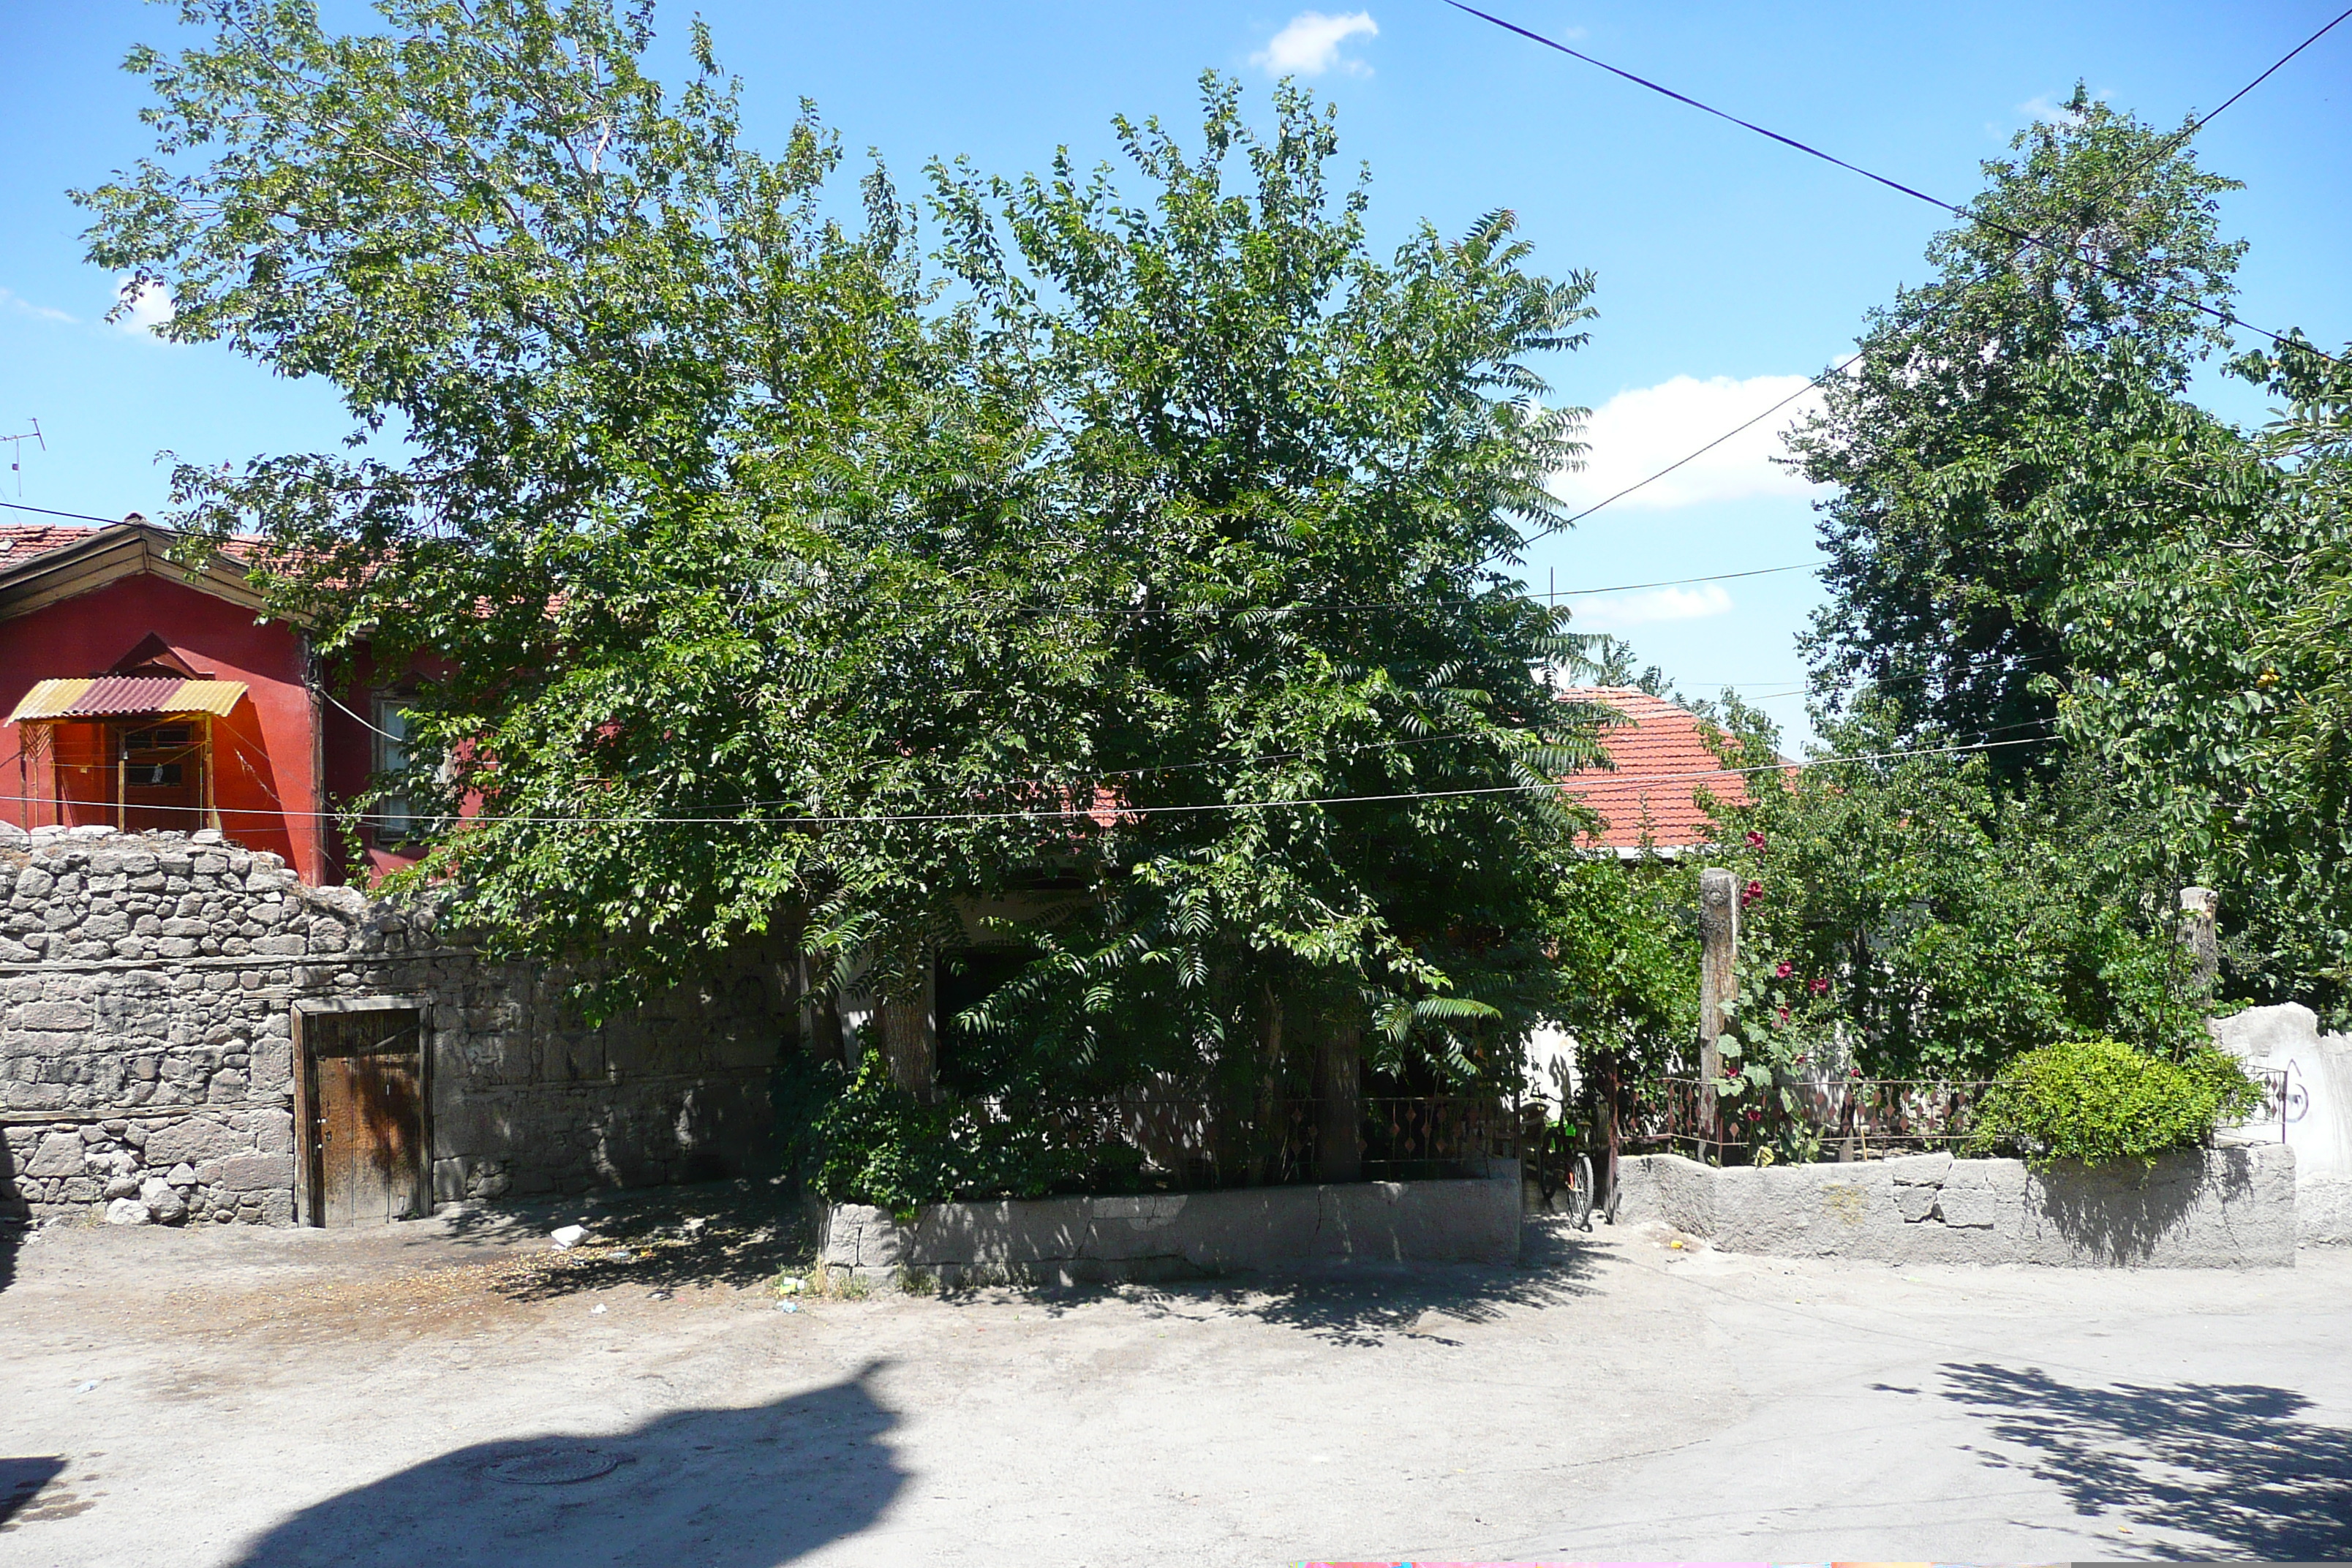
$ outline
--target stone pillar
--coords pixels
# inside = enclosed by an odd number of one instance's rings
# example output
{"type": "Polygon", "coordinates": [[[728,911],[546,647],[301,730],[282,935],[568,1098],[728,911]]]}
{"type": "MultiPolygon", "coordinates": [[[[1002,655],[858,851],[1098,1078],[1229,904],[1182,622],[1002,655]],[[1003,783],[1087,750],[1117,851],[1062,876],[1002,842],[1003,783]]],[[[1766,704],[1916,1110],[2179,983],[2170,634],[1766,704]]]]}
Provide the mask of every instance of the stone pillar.
{"type": "Polygon", "coordinates": [[[935,1098],[937,1066],[936,975],[932,956],[927,952],[917,960],[914,973],[891,983],[896,993],[877,998],[875,1017],[881,1049],[894,1082],[927,1102],[935,1098]]]}
{"type": "Polygon", "coordinates": [[[1736,995],[1735,973],[1740,885],[1737,873],[1726,868],[1709,868],[1701,872],[1700,923],[1702,946],[1700,978],[1700,1015],[1699,1112],[1702,1135],[1716,1137],[1717,1102],[1715,1085],[1721,1070],[1721,1057],[1717,1043],[1723,1027],[1725,1005],[1736,995]]]}
{"type": "Polygon", "coordinates": [[[1360,1084],[1361,1031],[1352,1024],[1332,1026],[1317,1049],[1316,1092],[1318,1104],[1317,1180],[1323,1183],[1350,1183],[1361,1179],[1363,1150],[1360,1084]]]}
{"type": "Polygon", "coordinates": [[[2213,889],[2192,886],[2179,890],[2179,902],[2181,914],[2179,938],[2189,960],[2192,985],[2199,994],[2210,994],[2217,979],[2220,959],[2218,934],[2219,894],[2213,889]]]}

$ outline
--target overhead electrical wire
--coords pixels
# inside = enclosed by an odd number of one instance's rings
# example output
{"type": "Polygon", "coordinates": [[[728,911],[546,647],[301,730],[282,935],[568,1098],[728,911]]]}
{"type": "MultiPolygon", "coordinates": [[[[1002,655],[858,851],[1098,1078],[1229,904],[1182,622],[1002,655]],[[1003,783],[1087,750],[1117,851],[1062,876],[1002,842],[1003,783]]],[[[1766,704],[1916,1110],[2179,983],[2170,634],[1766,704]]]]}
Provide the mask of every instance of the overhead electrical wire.
{"type": "MultiPolygon", "coordinates": [[[[1998,221],[1704,102],[1459,0],[1444,0],[1454,8],[1699,110],[1925,203],[1963,220],[1976,222],[2021,244],[2055,252],[2061,248],[2046,238],[1998,221]]],[[[2160,296],[2263,337],[2282,347],[2295,346],[2288,338],[2244,321],[2228,310],[2132,276],[2095,258],[2068,253],[2075,259],[2109,277],[2134,286],[2156,288],[2160,296]]],[[[2335,17],[2224,103],[2222,109],[2236,101],[2285,63],[2352,15],[2351,8],[2335,17]]],[[[2336,363],[2335,358],[2304,342],[2304,350],[2336,363]]],[[[2197,129],[2221,112],[2219,108],[2197,124],[2197,129]]]]}
{"type": "MultiPolygon", "coordinates": [[[[1578,512],[1525,537],[1520,547],[1571,526],[1667,476],[1816,389],[1827,385],[1865,357],[1865,349],[1844,359],[1747,420],[1678,459],[1578,512]]],[[[2183,143],[2351,15],[2348,7],[2271,64],[2207,114],[2197,118],[2098,187],[2090,198],[2094,206],[2131,176],[2183,143]]],[[[1625,71],[1542,36],[1455,0],[1446,0],[1449,5],[1498,26],[1795,148],[1853,170],[1853,165],[1625,71]]],[[[1940,201],[1858,168],[1854,171],[1965,217],[1969,215],[1940,201]]],[[[2026,233],[2010,259],[2011,266],[2030,244],[2052,249],[2048,241],[2026,233]]]]}
{"type": "MultiPolygon", "coordinates": [[[[514,823],[537,826],[830,826],[937,825],[960,822],[1026,821],[1053,825],[1101,816],[1137,817],[1469,798],[1559,791],[1565,787],[1561,780],[1549,780],[1509,784],[1342,796],[1318,796],[1141,806],[1114,802],[1080,806],[1075,803],[1055,811],[1003,811],[900,814],[680,816],[505,814],[425,819],[475,824],[514,823]]],[[[1685,782],[1933,756],[1961,755],[2040,742],[2040,736],[2015,739],[1780,762],[1738,768],[1723,767],[1676,773],[1641,775],[1646,784],[1685,782]]],[[[366,817],[365,812],[288,809],[274,814],[230,810],[233,816],[273,815],[311,818],[366,817]]],[[[120,803],[0,795],[0,800],[110,807],[120,803]]],[[[202,807],[142,806],[142,810],[205,810],[202,807]]]]}

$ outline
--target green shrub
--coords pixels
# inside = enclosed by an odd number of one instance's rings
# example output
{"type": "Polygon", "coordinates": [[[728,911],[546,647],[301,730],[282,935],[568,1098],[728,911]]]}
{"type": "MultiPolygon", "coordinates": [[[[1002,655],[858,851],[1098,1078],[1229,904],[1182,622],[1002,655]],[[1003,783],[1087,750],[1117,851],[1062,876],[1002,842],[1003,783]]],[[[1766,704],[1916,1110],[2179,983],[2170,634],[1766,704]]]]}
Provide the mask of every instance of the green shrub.
{"type": "Polygon", "coordinates": [[[812,1188],[827,1201],[872,1204],[906,1219],[925,1205],[963,1199],[1042,1196],[1057,1192],[1131,1193],[1141,1186],[1141,1155],[1129,1145],[1073,1135],[1070,1122],[1045,1106],[1008,1104],[950,1096],[927,1103],[896,1086],[879,1058],[869,1058],[814,1119],[812,1188]]]}
{"type": "Polygon", "coordinates": [[[2039,1168],[2063,1159],[2096,1166],[2135,1160],[2148,1165],[2162,1152],[2202,1145],[2219,1124],[2245,1118],[2261,1103],[2262,1089],[2231,1058],[2210,1045],[2197,1047],[2178,1061],[2141,1052],[2110,1038],[2056,1043],[2021,1055],[2003,1070],[1982,1101],[1968,1152],[2020,1152],[2039,1168]]]}

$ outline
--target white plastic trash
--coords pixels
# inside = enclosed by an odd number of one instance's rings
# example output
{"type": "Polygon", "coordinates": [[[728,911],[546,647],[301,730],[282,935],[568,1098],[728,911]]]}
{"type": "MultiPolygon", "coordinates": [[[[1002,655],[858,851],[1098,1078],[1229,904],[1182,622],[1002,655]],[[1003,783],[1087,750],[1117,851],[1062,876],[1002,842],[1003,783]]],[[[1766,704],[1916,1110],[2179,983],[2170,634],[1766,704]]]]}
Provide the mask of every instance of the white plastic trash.
{"type": "Polygon", "coordinates": [[[586,1239],[588,1233],[584,1226],[578,1225],[568,1225],[550,1232],[550,1239],[557,1249],[570,1249],[586,1239]]]}

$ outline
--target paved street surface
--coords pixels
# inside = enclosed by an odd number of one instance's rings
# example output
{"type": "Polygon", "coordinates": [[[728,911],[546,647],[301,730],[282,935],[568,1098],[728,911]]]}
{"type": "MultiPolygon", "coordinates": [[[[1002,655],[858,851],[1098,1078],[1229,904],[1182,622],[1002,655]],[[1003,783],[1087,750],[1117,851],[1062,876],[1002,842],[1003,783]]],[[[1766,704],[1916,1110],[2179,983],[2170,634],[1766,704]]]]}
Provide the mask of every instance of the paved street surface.
{"type": "Polygon", "coordinates": [[[767,1282],[793,1249],[726,1189],[693,1189],[588,1215],[609,1246],[551,1254],[543,1231],[583,1211],[415,1223],[372,1232],[52,1228],[0,1258],[0,1565],[483,1564],[1283,1563],[1305,1557],[1934,1559],[1991,1562],[2225,1556],[2307,1560],[2352,1557],[2352,1253],[2306,1250],[2297,1269],[2252,1273],[1916,1269],[1781,1262],[1675,1247],[1658,1227],[1572,1237],[1533,1226],[1526,1268],[1368,1270],[1309,1281],[799,1301],[785,1313],[767,1282]]]}

